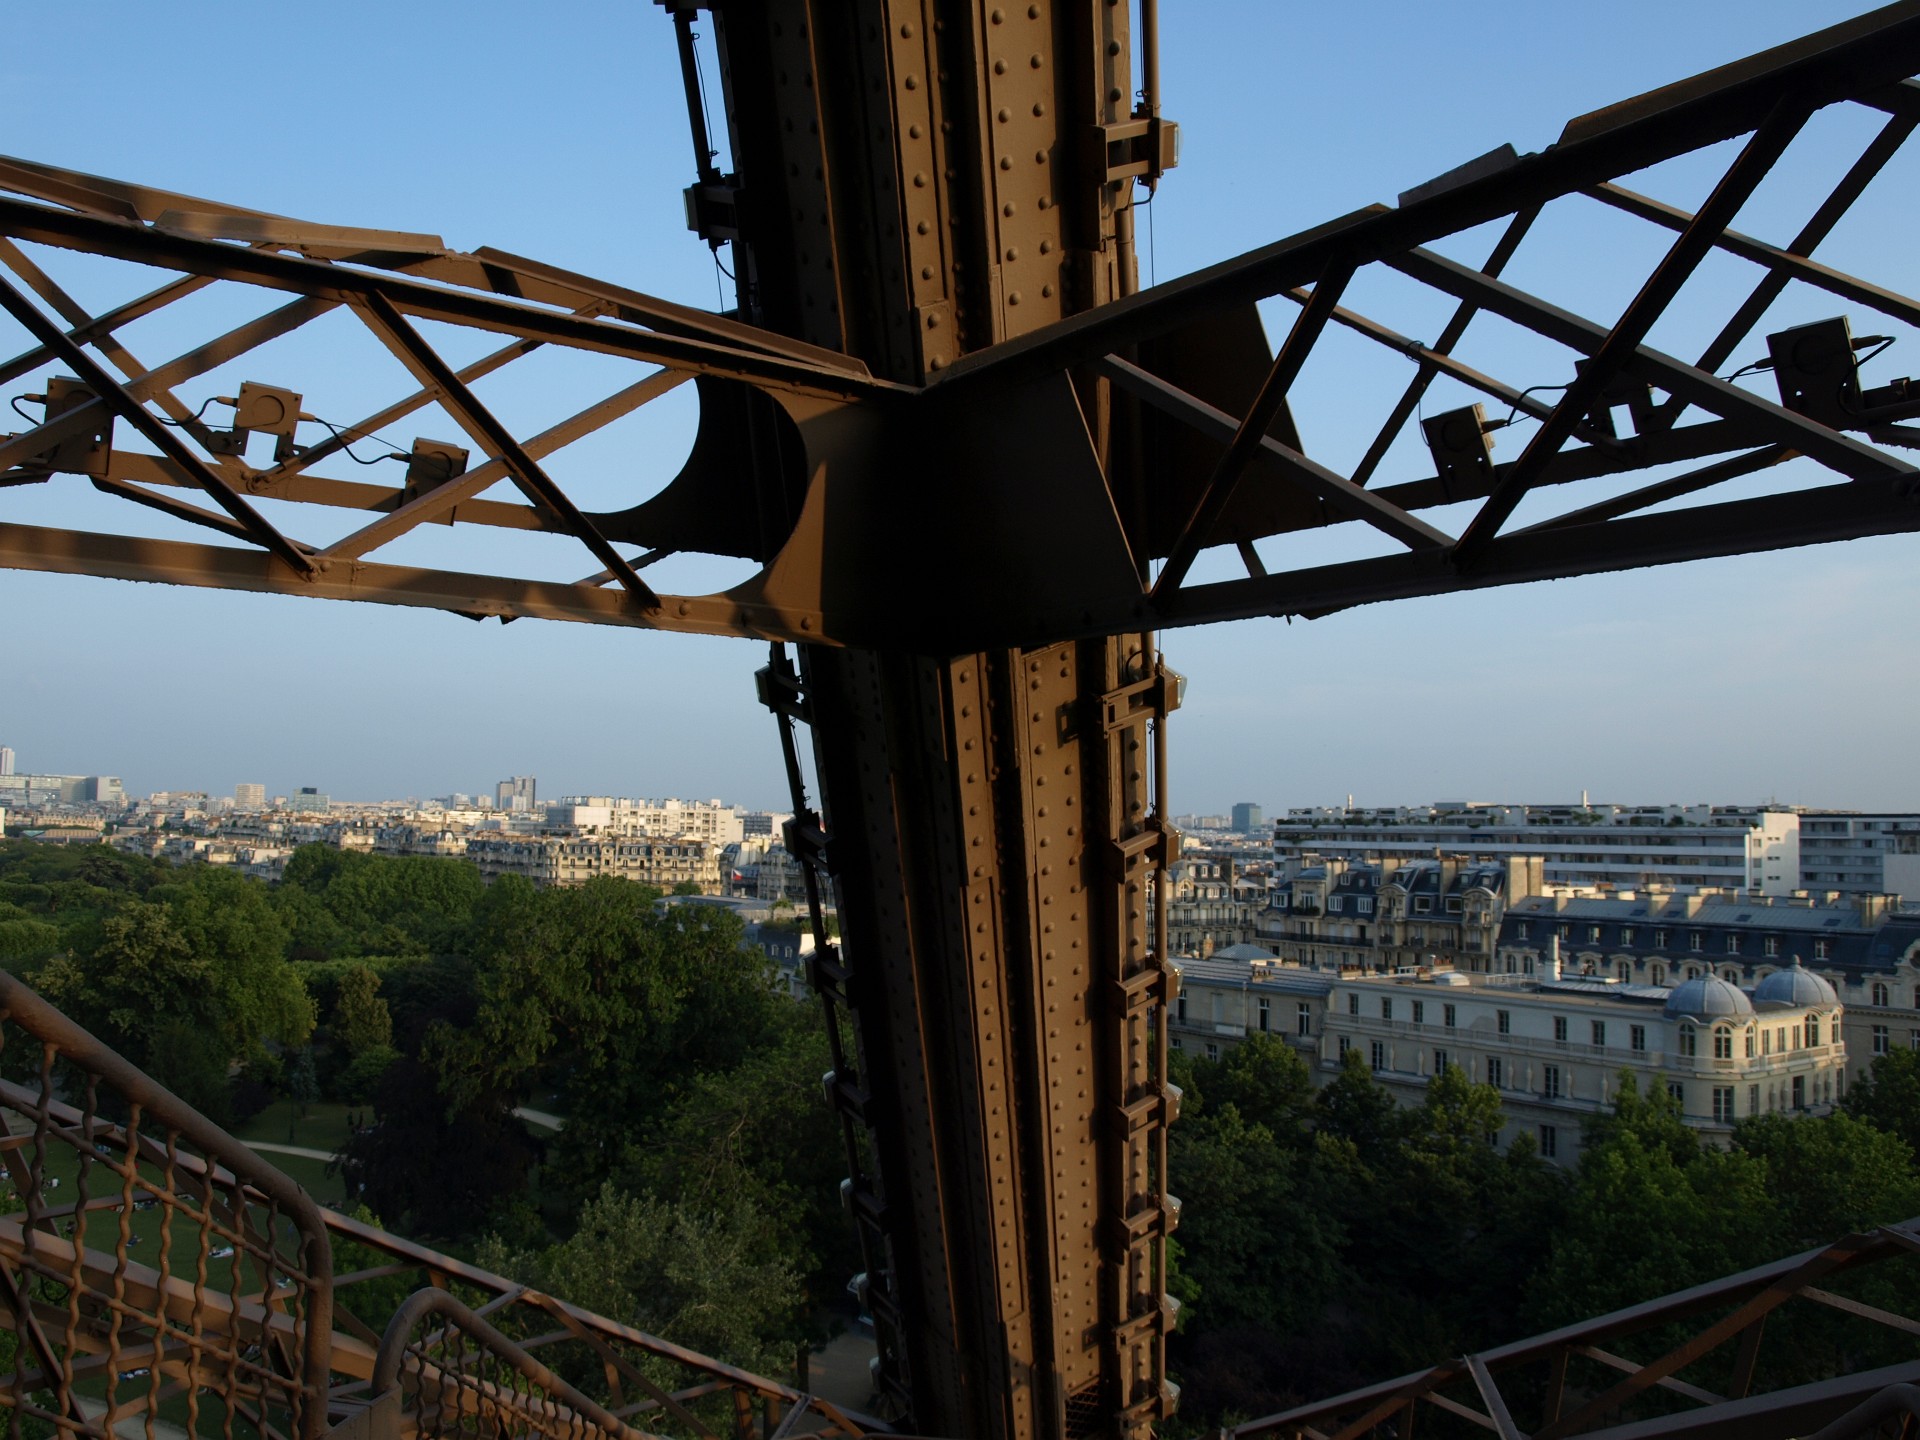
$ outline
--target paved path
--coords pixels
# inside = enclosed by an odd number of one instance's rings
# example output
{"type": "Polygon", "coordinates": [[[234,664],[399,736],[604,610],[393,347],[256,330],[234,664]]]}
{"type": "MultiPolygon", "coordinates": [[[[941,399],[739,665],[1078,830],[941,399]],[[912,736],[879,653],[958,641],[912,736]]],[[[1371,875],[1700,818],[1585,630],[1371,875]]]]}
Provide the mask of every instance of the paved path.
{"type": "Polygon", "coordinates": [[[527,1107],[516,1107],[514,1114],[523,1120],[557,1132],[565,1128],[565,1117],[527,1107]]]}
{"type": "Polygon", "coordinates": [[[291,1155],[324,1161],[333,1161],[336,1157],[333,1153],[315,1148],[261,1141],[244,1141],[247,1147],[256,1151],[291,1155]]]}

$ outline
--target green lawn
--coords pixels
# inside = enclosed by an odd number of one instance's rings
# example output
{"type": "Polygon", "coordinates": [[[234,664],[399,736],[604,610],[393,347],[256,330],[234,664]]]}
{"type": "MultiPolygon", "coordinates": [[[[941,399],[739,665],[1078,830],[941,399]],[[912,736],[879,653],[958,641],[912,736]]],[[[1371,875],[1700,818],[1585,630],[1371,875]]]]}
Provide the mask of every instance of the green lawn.
{"type": "Polygon", "coordinates": [[[263,1141],[276,1144],[291,1144],[333,1153],[343,1147],[349,1137],[348,1117],[351,1111],[367,1116],[367,1107],[352,1107],[336,1103],[317,1102],[307,1105],[304,1119],[295,1113],[298,1107],[290,1101],[280,1099],[251,1119],[233,1128],[232,1133],[245,1142],[263,1141]]]}

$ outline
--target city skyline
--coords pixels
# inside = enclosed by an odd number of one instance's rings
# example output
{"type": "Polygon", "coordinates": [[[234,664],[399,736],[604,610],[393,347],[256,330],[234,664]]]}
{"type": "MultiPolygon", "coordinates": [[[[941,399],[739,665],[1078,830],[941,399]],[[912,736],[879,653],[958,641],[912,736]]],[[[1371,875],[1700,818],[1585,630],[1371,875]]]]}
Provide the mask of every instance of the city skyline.
{"type": "MultiPolygon", "coordinates": [[[[1267,619],[1170,634],[1167,656],[1193,683],[1171,730],[1174,809],[1212,813],[1251,797],[1274,811],[1290,805],[1598,796],[1637,801],[1789,802],[1877,811],[1920,808],[1920,767],[1902,758],[1920,689],[1904,622],[1920,601],[1915,541],[1902,537],[1396,604],[1291,625],[1267,619]]],[[[534,773],[551,792],[723,795],[778,808],[787,800],[773,724],[751,698],[763,645],[529,622],[503,627],[436,614],[9,572],[0,576],[0,610],[12,618],[0,730],[27,770],[123,775],[132,793],[170,787],[227,793],[241,780],[371,798],[477,790],[513,773],[534,773]]],[[[278,14],[252,15],[231,37],[242,67],[274,67],[287,115],[330,114],[323,137],[269,117],[239,128],[220,104],[152,109],[139,98],[156,65],[202,63],[166,17],[118,4],[75,18],[28,14],[0,66],[0,112],[35,158],[322,220],[435,231],[460,248],[492,243],[700,305],[716,303],[714,264],[683,226],[678,191],[692,176],[669,24],[656,11],[583,6],[570,34],[529,33],[505,56],[493,25],[448,26],[435,6],[379,20],[397,49],[428,44],[472,82],[523,98],[451,131],[436,123],[445,100],[381,84],[361,53],[278,14]],[[47,127],[59,66],[80,35],[98,60],[97,96],[47,127]],[[629,53],[631,85],[578,85],[577,35],[586,30],[629,53]],[[393,145],[394,133],[436,134],[433,152],[393,145]]],[[[1213,27],[1169,27],[1164,46],[1166,111],[1183,126],[1183,159],[1148,212],[1141,278],[1164,280],[1414,185],[1504,141],[1538,150],[1574,115],[1846,17],[1850,5],[1761,3],[1707,16],[1639,3],[1586,15],[1486,4],[1448,15],[1377,6],[1327,16],[1248,4],[1221,9],[1247,43],[1212,45],[1213,27]],[[1441,76],[1498,75],[1499,84],[1442,86],[1441,76]],[[1281,161],[1285,184],[1257,180],[1281,161]]],[[[1358,444],[1342,397],[1321,396],[1300,417],[1311,448],[1358,444]]],[[[25,519],[65,514],[65,493],[27,497],[25,519]]],[[[1863,238],[1841,231],[1831,243],[1841,263],[1863,238]]],[[[1910,156],[1878,183],[1912,185],[1910,156]]]]}

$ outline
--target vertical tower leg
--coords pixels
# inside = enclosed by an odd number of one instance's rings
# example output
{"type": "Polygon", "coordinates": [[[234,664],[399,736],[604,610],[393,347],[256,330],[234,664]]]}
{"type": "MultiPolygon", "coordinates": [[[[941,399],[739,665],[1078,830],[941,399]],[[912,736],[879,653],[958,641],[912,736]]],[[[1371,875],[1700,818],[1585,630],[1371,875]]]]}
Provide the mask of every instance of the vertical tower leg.
{"type": "Polygon", "coordinates": [[[1165,1192],[1165,1130],[1177,1099],[1165,1083],[1165,1034],[1157,1019],[1176,982],[1164,959],[1164,905],[1155,898],[1172,839],[1164,819],[1164,728],[1170,682],[1145,636],[941,658],[810,647],[770,692],[795,697],[788,711],[811,720],[825,814],[796,816],[795,836],[804,850],[810,833],[838,906],[844,950],[816,942],[843,1058],[829,1085],[853,1144],[851,1201],[868,1242],[870,1299],[881,1331],[883,1378],[911,1397],[911,1425],[921,1433],[1046,1440],[1145,1435],[1173,1401],[1164,1379],[1164,1242],[1174,1211],[1165,1192]]]}

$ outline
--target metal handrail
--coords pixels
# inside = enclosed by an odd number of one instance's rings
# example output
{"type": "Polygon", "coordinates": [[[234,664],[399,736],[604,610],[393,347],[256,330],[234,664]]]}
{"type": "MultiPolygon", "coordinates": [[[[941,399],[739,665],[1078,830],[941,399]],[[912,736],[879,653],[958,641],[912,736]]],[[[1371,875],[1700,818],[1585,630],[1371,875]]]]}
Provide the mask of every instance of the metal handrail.
{"type": "Polygon", "coordinates": [[[429,1381],[437,1387],[444,1413],[446,1392],[454,1389],[463,1415],[467,1409],[511,1415],[523,1421],[531,1433],[588,1440],[658,1440],[626,1424],[558,1376],[447,1291],[431,1288],[414,1293],[399,1307],[386,1328],[376,1356],[371,1385],[375,1400],[399,1389],[405,1407],[404,1379],[414,1378],[416,1397],[429,1381]],[[445,1344],[449,1329],[476,1342],[484,1355],[504,1364],[533,1387],[535,1394],[523,1395],[488,1378],[483,1367],[479,1376],[467,1374],[463,1364],[453,1369],[428,1361],[427,1346],[445,1344]],[[416,1326],[431,1316],[450,1324],[421,1344],[409,1343],[416,1326]]]}
{"type": "Polygon", "coordinates": [[[218,1390],[227,1408],[287,1406],[297,1440],[316,1440],[325,1432],[332,1342],[332,1255],[322,1212],[298,1185],[78,1025],[15,977],[0,972],[0,1024],[11,1025],[40,1046],[38,1085],[0,1084],[0,1110],[25,1117],[33,1129],[0,1140],[25,1213],[0,1219],[0,1324],[19,1332],[19,1357],[11,1384],[0,1385],[0,1405],[38,1409],[34,1394],[49,1390],[65,1423],[92,1434],[107,1435],[127,1411],[155,1417],[163,1401],[184,1390],[192,1430],[202,1387],[218,1390]],[[132,1211],[151,1205],[161,1209],[162,1240],[158,1270],[135,1261],[132,1211]],[[42,1197],[60,1178],[45,1176],[49,1151],[64,1147],[75,1155],[74,1202],[52,1206],[42,1197]],[[55,1061],[64,1062],[85,1078],[81,1106],[56,1098],[55,1061]],[[116,1216],[109,1248],[88,1246],[89,1216],[116,1216]],[[103,1118],[96,1105],[103,1084],[127,1103],[126,1120],[103,1118]],[[292,1226],[298,1254],[290,1264],[273,1232],[281,1219],[292,1226]],[[225,1291],[210,1290],[208,1261],[229,1259],[225,1291]],[[243,1261],[252,1261],[262,1286],[257,1297],[239,1287],[243,1261]],[[117,1182],[113,1196],[93,1195],[89,1181],[104,1173],[117,1182]],[[145,1374],[144,1394],[123,1401],[122,1382],[145,1374]],[[49,1287],[66,1292],[63,1307],[35,1295],[49,1287]],[[265,1209],[264,1236],[252,1212],[265,1209]],[[176,1222],[184,1222],[190,1238],[182,1244],[176,1222]],[[126,1360],[148,1363],[123,1375],[126,1360]]]}

